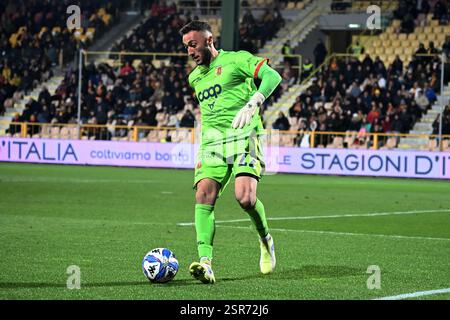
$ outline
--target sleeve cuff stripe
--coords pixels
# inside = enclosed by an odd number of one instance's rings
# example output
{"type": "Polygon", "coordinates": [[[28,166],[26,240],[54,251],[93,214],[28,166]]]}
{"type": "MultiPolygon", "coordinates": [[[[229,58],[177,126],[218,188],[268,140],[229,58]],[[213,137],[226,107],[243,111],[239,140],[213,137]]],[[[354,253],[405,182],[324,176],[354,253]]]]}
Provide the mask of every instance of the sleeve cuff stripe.
{"type": "Polygon", "coordinates": [[[265,61],[270,61],[268,60],[270,59],[266,58],[259,62],[254,72],[254,78],[256,79],[258,75],[259,71],[261,67],[265,61]]]}

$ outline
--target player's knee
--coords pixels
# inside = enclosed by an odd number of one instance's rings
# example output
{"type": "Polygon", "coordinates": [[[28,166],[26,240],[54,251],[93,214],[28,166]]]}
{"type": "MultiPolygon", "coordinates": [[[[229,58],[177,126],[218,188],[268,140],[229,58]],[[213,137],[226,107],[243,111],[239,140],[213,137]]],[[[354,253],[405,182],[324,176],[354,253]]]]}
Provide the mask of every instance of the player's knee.
{"type": "Polygon", "coordinates": [[[247,210],[254,208],[256,201],[256,197],[253,196],[249,193],[242,193],[236,195],[236,199],[241,207],[242,209],[247,210]]]}
{"type": "Polygon", "coordinates": [[[216,199],[216,195],[214,192],[201,189],[198,189],[196,193],[196,203],[201,204],[215,205],[214,204],[216,199]]]}

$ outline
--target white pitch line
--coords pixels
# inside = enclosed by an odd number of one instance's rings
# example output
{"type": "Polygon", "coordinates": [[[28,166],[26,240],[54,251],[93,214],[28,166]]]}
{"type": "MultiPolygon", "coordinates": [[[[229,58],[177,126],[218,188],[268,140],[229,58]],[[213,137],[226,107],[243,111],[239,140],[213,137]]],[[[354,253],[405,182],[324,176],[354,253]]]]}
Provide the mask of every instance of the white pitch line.
{"type": "MultiPolygon", "coordinates": [[[[382,234],[370,234],[360,233],[338,232],[332,231],[310,230],[304,230],[288,229],[274,228],[270,228],[270,231],[290,232],[303,233],[326,234],[334,235],[351,236],[360,236],[373,237],[392,238],[401,239],[424,240],[431,240],[446,241],[450,241],[450,238],[425,237],[415,236],[388,235],[382,234]]],[[[221,228],[243,229],[250,230],[250,227],[234,226],[226,226],[222,225],[221,228]]]]}
{"type": "Polygon", "coordinates": [[[432,290],[426,291],[422,291],[410,293],[384,297],[372,299],[375,300],[398,300],[410,298],[416,298],[416,297],[432,295],[444,293],[450,293],[450,288],[446,288],[442,289],[432,290]]]}
{"type": "MultiPolygon", "coordinates": [[[[450,212],[450,209],[443,209],[439,210],[419,210],[413,211],[391,212],[384,212],[361,214],[350,214],[336,215],[314,216],[304,216],[282,217],[276,217],[268,218],[266,219],[272,221],[283,220],[302,220],[325,219],[337,218],[358,217],[386,216],[389,215],[403,215],[421,213],[450,212]]],[[[248,219],[221,220],[216,221],[215,224],[230,223],[245,222],[250,221],[249,217],[248,219]]],[[[196,224],[193,222],[188,222],[186,223],[179,223],[176,225],[183,226],[192,226],[196,224]]]]}

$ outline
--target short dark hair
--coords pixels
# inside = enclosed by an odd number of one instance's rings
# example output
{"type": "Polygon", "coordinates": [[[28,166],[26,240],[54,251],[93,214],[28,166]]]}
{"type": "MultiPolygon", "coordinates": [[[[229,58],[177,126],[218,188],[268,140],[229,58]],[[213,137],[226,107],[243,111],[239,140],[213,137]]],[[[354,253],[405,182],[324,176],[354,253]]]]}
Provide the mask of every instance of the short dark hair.
{"type": "Polygon", "coordinates": [[[182,36],[192,31],[208,31],[212,33],[212,30],[210,25],[206,22],[197,20],[193,20],[181,28],[179,32],[182,36]]]}

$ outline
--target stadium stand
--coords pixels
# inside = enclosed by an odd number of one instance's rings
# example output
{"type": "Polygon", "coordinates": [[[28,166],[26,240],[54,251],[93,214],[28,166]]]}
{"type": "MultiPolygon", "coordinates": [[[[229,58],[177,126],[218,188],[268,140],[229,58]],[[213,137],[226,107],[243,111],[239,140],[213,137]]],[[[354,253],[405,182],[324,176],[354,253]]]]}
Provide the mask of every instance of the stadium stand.
{"type": "Polygon", "coordinates": [[[68,5],[63,1],[54,0],[38,1],[16,1],[9,0],[0,2],[0,54],[0,116],[4,114],[6,110],[12,108],[17,101],[32,90],[39,84],[51,78],[53,74],[52,68],[58,65],[63,65],[73,58],[77,48],[89,45],[117,22],[119,10],[124,7],[125,1],[109,1],[103,0],[94,2],[88,1],[77,1],[83,8],[81,19],[82,28],[70,31],[66,26],[67,15],[66,10],[68,5]]]}
{"type": "MultiPolygon", "coordinates": [[[[398,16],[408,16],[404,11],[404,1],[395,1],[395,5],[381,3],[394,12],[395,17],[387,28],[381,33],[364,42],[365,53],[354,59],[331,59],[327,65],[314,76],[289,109],[275,120],[271,128],[291,131],[282,136],[281,146],[309,146],[311,142],[317,147],[350,148],[367,148],[371,147],[391,149],[399,146],[399,137],[385,137],[375,140],[369,133],[407,133],[429,112],[441,89],[439,82],[440,63],[438,58],[414,56],[419,53],[449,52],[449,41],[444,36],[448,27],[440,14],[438,20],[428,13],[417,13],[414,17],[414,27],[409,34],[402,32],[403,21],[398,16]],[[424,36],[434,43],[417,50],[414,46],[424,36]],[[310,132],[325,132],[319,135],[311,136],[310,132]],[[430,32],[439,32],[438,36],[429,36],[430,32]],[[345,135],[334,134],[346,131],[345,135]]],[[[88,63],[83,70],[82,106],[81,119],[84,124],[93,125],[81,133],[82,139],[92,139],[189,142],[192,137],[191,133],[200,114],[196,99],[186,80],[193,67],[185,56],[169,56],[157,59],[151,56],[122,56],[120,61],[111,56],[101,61],[88,63]],[[144,126],[148,128],[135,132],[132,126],[144,126]],[[147,127],[155,127],[160,130],[152,130],[147,127]]],[[[78,137],[76,122],[76,108],[78,77],[77,70],[71,69],[66,72],[64,79],[53,96],[44,88],[37,99],[28,102],[22,114],[15,117],[14,122],[50,123],[41,127],[30,125],[27,134],[34,137],[71,138],[78,137]],[[61,127],[56,124],[71,124],[67,127],[61,127]]],[[[149,16],[138,27],[114,44],[112,51],[185,53],[178,34],[179,28],[190,20],[200,18],[187,9],[182,11],[174,4],[156,1],[148,6],[149,16]]],[[[256,0],[247,2],[248,8],[243,11],[240,30],[243,49],[252,51],[262,47],[262,40],[268,41],[286,22],[274,11],[264,11],[257,19],[250,8],[255,4],[263,8],[270,3],[256,0]],[[273,29],[270,35],[261,29],[252,30],[259,24],[270,25],[273,29]]],[[[273,98],[266,103],[264,110],[291,88],[296,79],[292,75],[291,65],[287,62],[279,70],[283,77],[283,81],[273,98]]],[[[303,9],[311,1],[279,1],[279,8],[286,9],[303,9]]],[[[220,19],[205,16],[217,34],[221,27],[220,19]]],[[[20,125],[15,124],[10,126],[8,134],[15,137],[21,134],[20,125]]],[[[364,1],[351,1],[353,11],[362,8],[364,1]]],[[[444,117],[443,133],[448,135],[448,115],[444,117]]],[[[106,10],[98,9],[95,14],[104,17],[106,10]]],[[[434,133],[439,125],[434,121],[433,125],[434,133]]],[[[183,5],[190,6],[187,0],[183,5]]]]}

